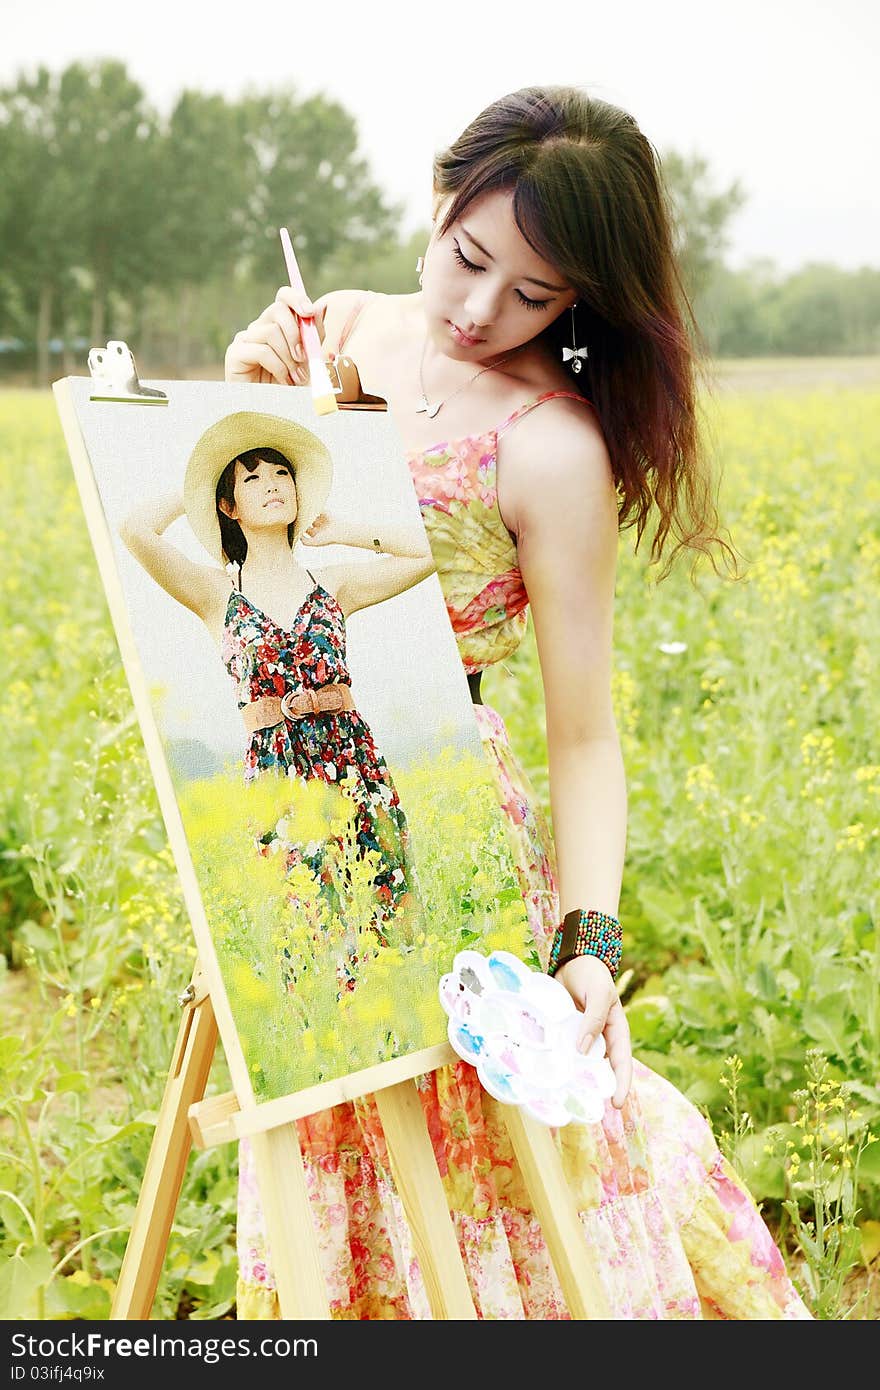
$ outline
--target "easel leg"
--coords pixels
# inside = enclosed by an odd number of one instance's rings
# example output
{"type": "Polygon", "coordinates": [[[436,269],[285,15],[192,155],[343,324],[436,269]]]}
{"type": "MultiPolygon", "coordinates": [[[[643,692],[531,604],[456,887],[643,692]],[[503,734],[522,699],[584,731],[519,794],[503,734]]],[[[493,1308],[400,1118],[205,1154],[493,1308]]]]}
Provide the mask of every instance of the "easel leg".
{"type": "Polygon", "coordinates": [[[285,1319],[329,1319],[331,1315],[329,1300],[320,1260],[317,1238],[311,1216],[304,1166],[295,1121],[251,1137],[260,1198],[269,1235],[270,1258],[276,1281],[281,1317],[285,1319]]]}
{"type": "Polygon", "coordinates": [[[434,1319],[475,1320],[476,1313],[425,1119],[414,1081],[408,1080],[375,1092],[375,1099],[389,1152],[394,1178],[407,1218],[434,1319]]]}
{"type": "Polygon", "coordinates": [[[197,963],[188,993],[192,997],[185,1007],[141,1188],[135,1216],[110,1314],[112,1320],[147,1320],[150,1315],[191,1147],[188,1108],[204,1096],[218,1035],[214,1013],[197,963]]]}
{"type": "Polygon", "coordinates": [[[603,1288],[570,1190],[566,1182],[559,1154],[549,1129],[523,1113],[517,1105],[500,1106],[513,1148],[554,1265],[571,1318],[575,1320],[607,1320],[611,1317],[603,1288]]]}

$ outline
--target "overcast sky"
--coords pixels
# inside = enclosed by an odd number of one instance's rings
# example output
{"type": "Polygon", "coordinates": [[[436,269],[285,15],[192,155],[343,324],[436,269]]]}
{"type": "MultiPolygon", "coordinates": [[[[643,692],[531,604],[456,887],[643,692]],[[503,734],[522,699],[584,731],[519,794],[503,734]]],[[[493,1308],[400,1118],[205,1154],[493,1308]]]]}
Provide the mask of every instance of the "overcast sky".
{"type": "Polygon", "coordinates": [[[509,90],[539,83],[573,83],[630,111],[661,154],[668,149],[707,157],[718,189],[739,178],[749,199],[732,224],[728,260],[734,267],[766,255],[787,271],[812,260],[880,267],[880,196],[877,179],[878,127],[876,91],[880,44],[880,3],[868,0],[630,0],[616,9],[587,0],[534,5],[453,0],[399,4],[376,0],[333,0],[308,6],[294,0],[263,0],[258,4],[158,0],[110,4],[105,0],[3,0],[0,80],[7,82],[40,63],[58,71],[72,61],[108,57],[121,59],[163,112],[186,86],[229,96],[292,84],[302,97],[321,91],[345,104],[358,121],[363,149],[378,182],[404,209],[404,232],[428,222],[431,159],[484,105],[509,90]]]}

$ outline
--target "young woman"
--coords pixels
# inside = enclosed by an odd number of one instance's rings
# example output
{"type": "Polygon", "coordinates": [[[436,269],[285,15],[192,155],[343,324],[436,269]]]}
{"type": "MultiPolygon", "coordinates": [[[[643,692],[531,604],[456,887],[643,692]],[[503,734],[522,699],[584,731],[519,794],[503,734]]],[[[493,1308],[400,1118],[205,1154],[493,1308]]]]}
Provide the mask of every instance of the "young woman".
{"type": "MultiPolygon", "coordinates": [[[[674,539],[664,576],[679,550],[734,555],[718,534],[712,483],[697,440],[695,358],[674,254],[671,222],[657,157],[631,115],[574,89],[534,88],[515,93],[489,106],[434,163],[434,228],[423,262],[420,293],[390,296],[338,291],[313,305],[287,288],[228,346],[226,380],[299,384],[307,379],[296,314],[317,314],[327,352],[353,356],[365,391],[386,397],[401,432],[485,745],[506,812],[538,952],[583,1009],[582,1048],[602,1030],[618,1085],[600,1126],[568,1126],[557,1138],[615,1318],[800,1318],[809,1316],[756,1209],[698,1113],[673,1087],[631,1057],[627,1020],[614,985],[620,953],[619,899],[626,839],[626,783],[611,701],[612,617],[618,532],[635,524],[639,541],[655,506],[654,562],[674,539]],[[479,672],[516,649],[525,629],[527,604],[531,609],[544,688],[554,846],[497,712],[480,703],[479,672]]],[[[493,1100],[480,1090],[475,1071],[463,1063],[423,1079],[421,1094],[481,1317],[557,1318],[567,1313],[493,1100]]],[[[303,1135],[317,1220],[328,1236],[328,1277],[340,1317],[424,1317],[425,1299],[394,1206],[380,1129],[368,1103],[317,1118],[303,1135]]],[[[239,1316],[269,1316],[275,1310],[252,1174],[245,1161],[241,1176],[239,1316]]]]}
{"type": "MultiPolygon", "coordinates": [[[[306,853],[296,842],[278,844],[274,830],[263,835],[264,852],[283,851],[287,869],[304,862],[344,929],[336,970],[339,989],[354,989],[358,978],[357,925],[347,921],[344,896],[345,855],[349,841],[361,858],[371,851],[379,863],[372,880],[375,902],[370,923],[380,946],[391,932],[405,934],[417,912],[407,824],[390,773],[365,720],[357,711],[346,661],[346,620],[352,613],[400,594],[433,572],[434,565],[423,535],[381,525],[344,524],[323,511],[333,474],[329,451],[314,434],[289,419],[243,411],[219,420],[203,434],[190,456],[182,493],[137,505],[119,528],[123,541],[148,572],[166,591],[205,621],[234,683],[248,739],[243,772],[247,782],[268,771],[345,787],[354,807],[348,832],[306,853]],[[296,541],[308,546],[335,544],[381,550],[384,557],[370,564],[339,564],[322,568],[320,581],[296,558],[296,541]],[[161,534],[183,511],[217,567],[194,563],[161,534]],[[331,863],[342,864],[343,892],[331,863]],[[232,579],[222,565],[235,567],[232,579]]],[[[289,952],[281,954],[281,978],[286,988],[296,988],[296,971],[289,952]]]]}

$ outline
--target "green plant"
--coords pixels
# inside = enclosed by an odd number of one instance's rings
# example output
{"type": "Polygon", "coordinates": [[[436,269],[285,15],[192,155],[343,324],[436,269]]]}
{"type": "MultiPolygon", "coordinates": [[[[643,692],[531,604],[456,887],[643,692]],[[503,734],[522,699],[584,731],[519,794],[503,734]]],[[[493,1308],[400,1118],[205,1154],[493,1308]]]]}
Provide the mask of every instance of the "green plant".
{"type": "Polygon", "coordinates": [[[848,1303],[844,1296],[847,1278],[859,1263],[861,1252],[859,1188],[859,1172],[864,1155],[878,1138],[856,1127],[860,1116],[852,1104],[850,1087],[831,1078],[828,1061],[817,1048],[808,1050],[806,1060],[807,1085],[793,1095],[799,1109],[794,1123],[801,1135],[786,1141],[786,1186],[789,1194],[782,1203],[791,1223],[791,1232],[803,1258],[800,1274],[803,1294],[816,1318],[837,1320],[856,1316],[860,1302],[848,1303]]]}

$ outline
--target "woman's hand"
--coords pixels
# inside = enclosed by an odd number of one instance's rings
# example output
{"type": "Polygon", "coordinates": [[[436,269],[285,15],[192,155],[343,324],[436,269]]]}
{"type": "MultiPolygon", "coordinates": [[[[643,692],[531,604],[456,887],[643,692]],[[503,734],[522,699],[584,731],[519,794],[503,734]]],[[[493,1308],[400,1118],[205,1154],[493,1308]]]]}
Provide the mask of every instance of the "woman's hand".
{"type": "Polygon", "coordinates": [[[230,382],[291,385],[308,385],[309,375],[306,353],[302,342],[298,317],[314,317],[319,336],[323,337],[324,306],[316,304],[287,285],[278,289],[275,300],[245,329],[236,334],[225,355],[225,381],[230,382]]]}
{"type": "Polygon", "coordinates": [[[302,534],[300,538],[303,544],[309,546],[321,546],[331,544],[348,544],[346,529],[340,520],[327,512],[322,512],[302,534]]]}
{"type": "Polygon", "coordinates": [[[577,1041],[578,1050],[586,1054],[598,1034],[604,1034],[607,1056],[615,1076],[616,1087],[611,1103],[617,1108],[622,1108],[630,1088],[632,1075],[632,1054],[628,1022],[610,972],[603,962],[593,955],[575,956],[556,972],[556,977],[566,988],[584,1015],[577,1041]]]}

